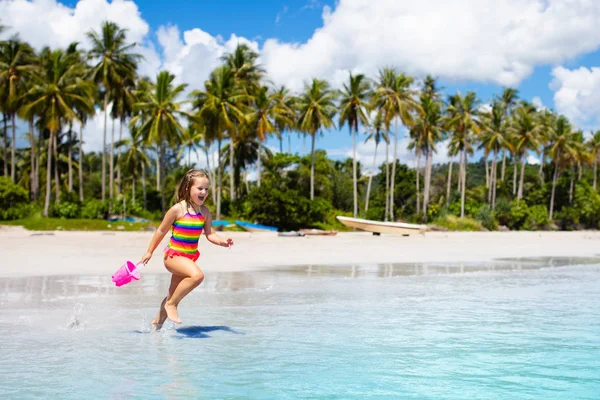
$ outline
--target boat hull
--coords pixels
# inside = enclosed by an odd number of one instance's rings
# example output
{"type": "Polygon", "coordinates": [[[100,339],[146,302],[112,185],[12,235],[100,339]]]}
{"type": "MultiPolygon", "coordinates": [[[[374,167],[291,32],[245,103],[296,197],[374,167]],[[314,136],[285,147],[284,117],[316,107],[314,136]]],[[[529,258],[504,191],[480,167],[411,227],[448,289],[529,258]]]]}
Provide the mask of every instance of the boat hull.
{"type": "Polygon", "coordinates": [[[348,227],[364,231],[382,234],[397,234],[406,235],[424,233],[426,230],[426,226],[422,225],[394,222],[384,222],[339,216],[335,217],[343,224],[348,227]]]}

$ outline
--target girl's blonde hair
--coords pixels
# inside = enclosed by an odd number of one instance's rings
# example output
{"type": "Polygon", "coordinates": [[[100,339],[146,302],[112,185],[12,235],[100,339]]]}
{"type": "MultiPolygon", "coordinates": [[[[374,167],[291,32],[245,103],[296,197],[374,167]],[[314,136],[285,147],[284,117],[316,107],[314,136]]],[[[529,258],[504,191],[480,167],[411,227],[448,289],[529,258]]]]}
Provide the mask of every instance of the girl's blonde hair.
{"type": "Polygon", "coordinates": [[[179,202],[184,200],[188,203],[191,203],[190,190],[195,178],[204,178],[209,179],[208,175],[204,171],[192,169],[189,169],[185,174],[179,184],[177,192],[177,201],[179,202]]]}

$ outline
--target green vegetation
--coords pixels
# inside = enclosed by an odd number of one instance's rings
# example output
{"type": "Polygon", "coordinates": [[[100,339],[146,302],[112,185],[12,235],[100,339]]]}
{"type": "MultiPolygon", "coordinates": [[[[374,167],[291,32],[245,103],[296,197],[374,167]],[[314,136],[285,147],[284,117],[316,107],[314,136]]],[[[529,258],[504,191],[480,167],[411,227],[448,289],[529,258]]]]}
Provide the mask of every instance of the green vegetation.
{"type": "Polygon", "coordinates": [[[600,222],[600,195],[597,188],[597,165],[600,148],[600,131],[587,138],[564,117],[519,99],[517,90],[509,89],[489,100],[490,107],[484,107],[474,92],[443,95],[435,78],[416,79],[392,68],[383,68],[375,78],[351,73],[339,91],[322,79],[311,79],[301,93],[293,94],[285,87],[272,87],[256,53],[244,43],[237,46],[210,75],[202,87],[188,87],[168,71],[160,71],[155,79],[139,76],[137,65],[141,58],[127,40],[127,32],[112,22],[104,23],[100,32],[90,31],[81,41],[88,40],[90,51],[82,51],[76,42],[64,49],[44,49],[38,52],[16,36],[0,43],[0,134],[2,138],[0,190],[0,221],[33,229],[141,230],[159,222],[166,208],[173,202],[177,183],[192,165],[191,154],[204,155],[211,184],[210,206],[216,219],[241,219],[279,227],[282,231],[301,228],[346,229],[335,220],[335,215],[425,223],[454,230],[598,229],[600,222]],[[347,129],[353,144],[353,157],[335,161],[318,147],[318,138],[333,128],[347,129]],[[103,112],[103,144],[101,152],[83,153],[83,127],[98,112],[103,112]],[[357,159],[357,144],[365,139],[374,143],[377,153],[387,155],[385,162],[377,166],[375,156],[370,170],[357,159]],[[415,154],[416,166],[404,164],[398,159],[401,127],[409,137],[408,149],[415,154]],[[134,215],[154,222],[148,223],[107,223],[109,217],[134,215]],[[303,155],[290,148],[290,135],[299,135],[309,148],[303,155]],[[263,145],[268,136],[280,139],[278,153],[263,145]],[[16,137],[28,139],[28,146],[16,149],[16,137]],[[541,165],[526,164],[530,156],[536,156],[541,165]],[[17,133],[18,120],[28,130],[17,133]]]}

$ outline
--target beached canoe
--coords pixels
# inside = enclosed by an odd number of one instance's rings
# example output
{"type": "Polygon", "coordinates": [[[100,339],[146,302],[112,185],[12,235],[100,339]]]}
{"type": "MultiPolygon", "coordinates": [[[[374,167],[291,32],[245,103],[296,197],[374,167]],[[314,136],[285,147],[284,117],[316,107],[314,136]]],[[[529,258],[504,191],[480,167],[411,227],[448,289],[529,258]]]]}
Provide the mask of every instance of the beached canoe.
{"type": "Polygon", "coordinates": [[[340,216],[335,217],[343,224],[346,226],[360,230],[380,234],[382,233],[387,234],[398,234],[407,235],[420,233],[424,233],[426,229],[426,225],[413,224],[398,222],[385,222],[340,216]]]}
{"type": "Polygon", "coordinates": [[[242,221],[236,220],[235,219],[235,223],[243,229],[249,232],[276,232],[277,228],[275,227],[257,224],[242,221]]]}
{"type": "Polygon", "coordinates": [[[300,229],[299,231],[300,233],[304,233],[305,235],[316,236],[335,236],[338,232],[334,230],[330,230],[312,229],[300,229]]]}
{"type": "Polygon", "coordinates": [[[295,231],[290,231],[288,232],[280,232],[279,231],[278,236],[283,237],[304,237],[305,235],[304,233],[295,231]]]}

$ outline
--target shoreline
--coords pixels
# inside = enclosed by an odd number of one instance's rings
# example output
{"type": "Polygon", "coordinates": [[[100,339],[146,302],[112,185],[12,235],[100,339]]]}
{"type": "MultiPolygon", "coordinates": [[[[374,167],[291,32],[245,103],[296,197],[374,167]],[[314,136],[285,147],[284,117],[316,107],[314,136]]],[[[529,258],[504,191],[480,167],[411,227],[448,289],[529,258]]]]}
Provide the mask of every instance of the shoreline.
{"type": "MultiPolygon", "coordinates": [[[[552,256],[557,257],[598,257],[600,252],[594,244],[600,239],[600,231],[549,232],[533,231],[514,231],[510,232],[428,232],[423,235],[413,235],[406,237],[398,235],[385,235],[377,236],[364,232],[343,232],[333,236],[280,237],[275,233],[219,232],[220,236],[231,236],[236,244],[230,249],[214,246],[202,236],[199,246],[201,254],[198,264],[207,274],[213,271],[226,272],[263,270],[275,267],[288,267],[302,265],[348,265],[417,262],[480,262],[503,258],[552,256]]],[[[154,232],[108,232],[52,231],[48,232],[28,231],[20,227],[0,228],[0,248],[4,257],[0,267],[0,278],[55,275],[112,275],[127,259],[136,263],[144,253],[154,232]]],[[[155,251],[153,257],[142,272],[148,273],[167,273],[162,262],[162,252],[169,238],[168,233],[155,251]]]]}

